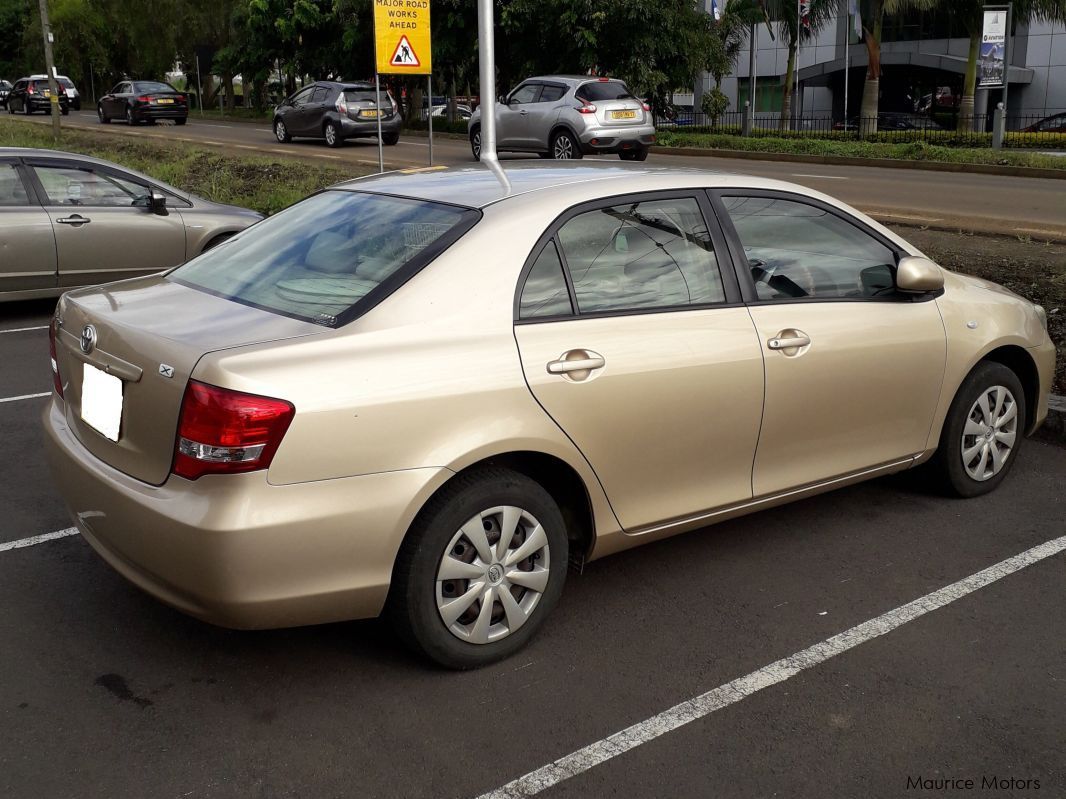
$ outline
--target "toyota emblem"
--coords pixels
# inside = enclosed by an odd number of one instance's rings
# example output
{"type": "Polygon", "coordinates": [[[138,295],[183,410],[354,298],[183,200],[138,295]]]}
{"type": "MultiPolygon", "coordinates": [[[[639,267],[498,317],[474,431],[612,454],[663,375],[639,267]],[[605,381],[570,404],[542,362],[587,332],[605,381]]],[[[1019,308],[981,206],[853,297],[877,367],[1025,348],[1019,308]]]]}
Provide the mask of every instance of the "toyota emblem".
{"type": "Polygon", "coordinates": [[[97,332],[94,326],[90,324],[84,327],[81,333],[80,342],[80,349],[85,354],[91,353],[95,347],[97,342],[97,332]]]}

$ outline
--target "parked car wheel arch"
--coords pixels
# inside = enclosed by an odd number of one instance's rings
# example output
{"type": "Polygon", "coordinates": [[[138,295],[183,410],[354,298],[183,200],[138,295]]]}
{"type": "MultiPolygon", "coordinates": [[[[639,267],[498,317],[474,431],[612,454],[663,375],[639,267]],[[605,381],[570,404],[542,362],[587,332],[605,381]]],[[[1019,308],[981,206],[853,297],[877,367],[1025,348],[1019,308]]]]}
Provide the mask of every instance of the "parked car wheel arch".
{"type": "Polygon", "coordinates": [[[552,128],[549,134],[547,143],[545,141],[545,150],[550,152],[552,146],[556,136],[561,132],[565,132],[569,134],[574,141],[580,146],[580,138],[571,126],[565,123],[557,123],[552,128]]]}
{"type": "Polygon", "coordinates": [[[1032,427],[1036,419],[1037,405],[1040,391],[1039,376],[1036,365],[1031,356],[1024,348],[1016,345],[1007,345],[996,348],[987,354],[972,368],[976,369],[981,363],[988,361],[999,363],[1007,367],[1018,377],[1025,394],[1026,418],[1030,429],[1025,431],[1026,436],[1033,432],[1032,427]]]}

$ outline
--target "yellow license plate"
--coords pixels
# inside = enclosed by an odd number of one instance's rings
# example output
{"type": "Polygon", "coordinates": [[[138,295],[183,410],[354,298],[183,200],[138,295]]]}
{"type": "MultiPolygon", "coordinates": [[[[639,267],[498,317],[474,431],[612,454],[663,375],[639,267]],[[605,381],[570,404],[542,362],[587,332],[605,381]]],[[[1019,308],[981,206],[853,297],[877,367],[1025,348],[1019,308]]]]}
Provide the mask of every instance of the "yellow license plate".
{"type": "Polygon", "coordinates": [[[364,110],[360,112],[360,115],[366,118],[378,118],[379,110],[364,110]]]}
{"type": "Polygon", "coordinates": [[[162,98],[155,101],[159,104],[172,104],[175,102],[173,99],[167,98],[162,98]]]}
{"type": "Polygon", "coordinates": [[[618,111],[612,111],[611,114],[612,119],[634,119],[636,116],[636,112],[632,110],[622,110],[618,111]]]}
{"type": "Polygon", "coordinates": [[[52,95],[51,94],[50,90],[43,90],[42,95],[44,97],[49,97],[52,95]]]}

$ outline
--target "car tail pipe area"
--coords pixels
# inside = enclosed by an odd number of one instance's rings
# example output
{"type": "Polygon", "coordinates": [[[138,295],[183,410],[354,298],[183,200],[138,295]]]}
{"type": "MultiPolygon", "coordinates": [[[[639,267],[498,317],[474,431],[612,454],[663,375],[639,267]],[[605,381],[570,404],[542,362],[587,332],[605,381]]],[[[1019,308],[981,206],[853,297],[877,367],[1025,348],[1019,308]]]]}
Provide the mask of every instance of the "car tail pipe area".
{"type": "Polygon", "coordinates": [[[496,102],[494,40],[494,19],[493,0],[478,0],[478,24],[481,120],[481,140],[480,159],[497,177],[506,191],[510,191],[510,182],[498,160],[497,151],[495,108],[496,102]]]}

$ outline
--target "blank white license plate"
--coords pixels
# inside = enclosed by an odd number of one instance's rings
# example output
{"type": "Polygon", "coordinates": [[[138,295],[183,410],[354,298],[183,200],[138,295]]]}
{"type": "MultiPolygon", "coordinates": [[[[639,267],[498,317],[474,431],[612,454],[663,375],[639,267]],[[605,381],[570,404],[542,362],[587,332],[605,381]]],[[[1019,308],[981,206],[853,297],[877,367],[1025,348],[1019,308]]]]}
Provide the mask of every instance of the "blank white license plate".
{"type": "Polygon", "coordinates": [[[81,417],[87,424],[112,441],[118,441],[120,432],[123,396],[122,380],[87,363],[83,363],[83,372],[81,406],[81,417]]]}

